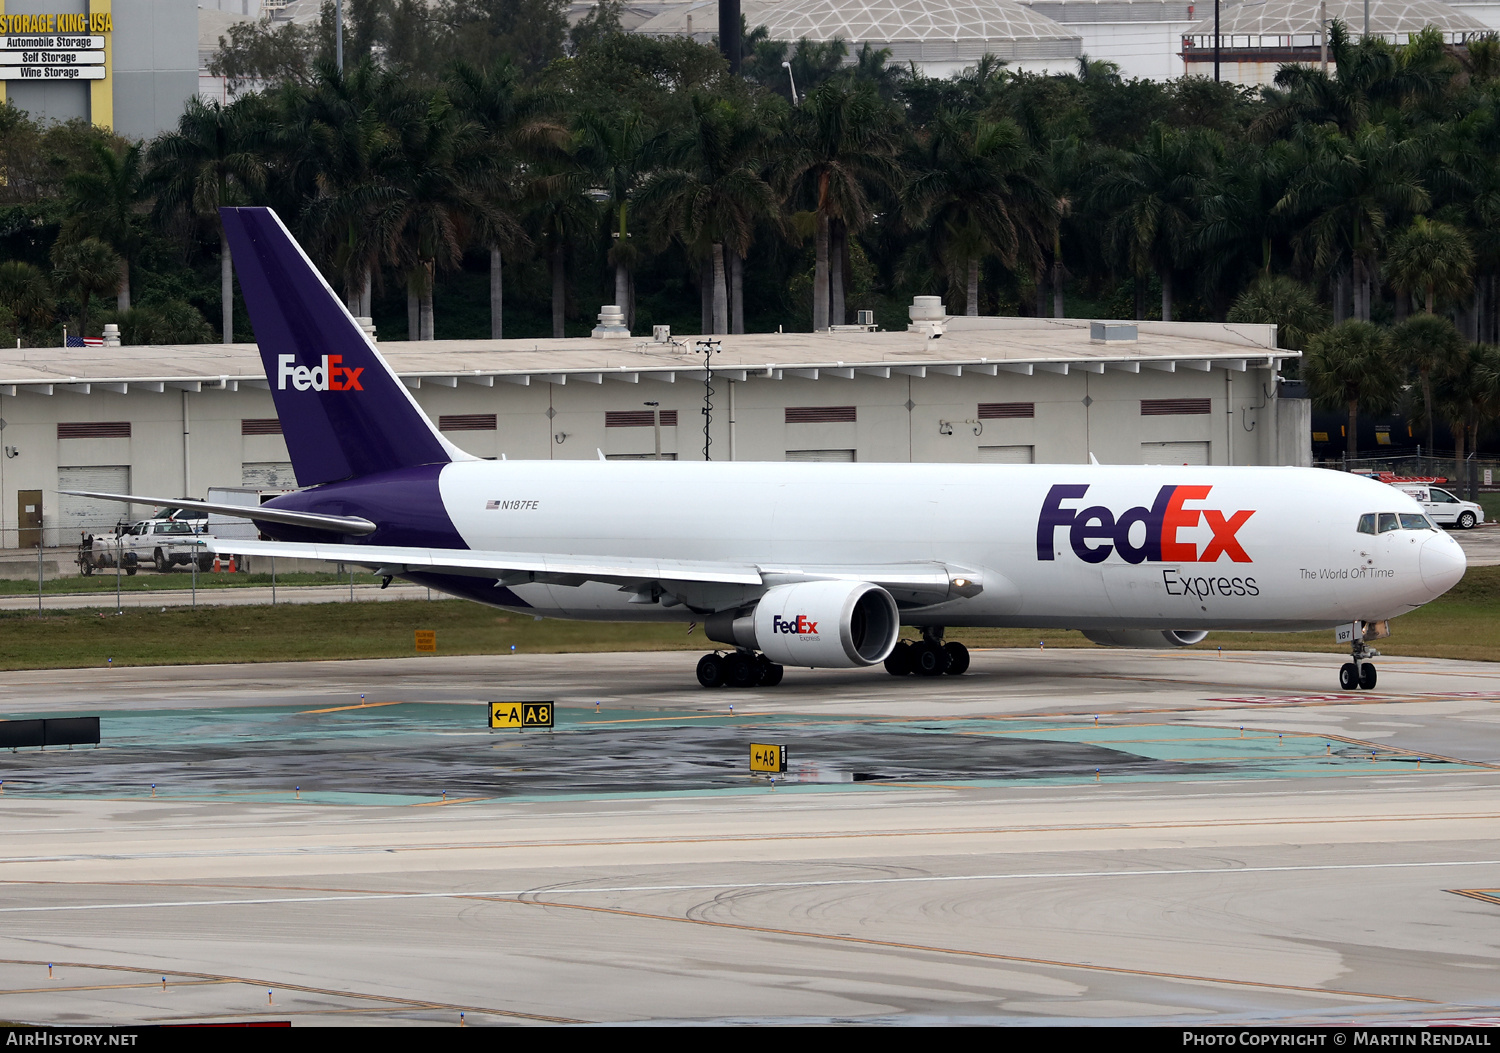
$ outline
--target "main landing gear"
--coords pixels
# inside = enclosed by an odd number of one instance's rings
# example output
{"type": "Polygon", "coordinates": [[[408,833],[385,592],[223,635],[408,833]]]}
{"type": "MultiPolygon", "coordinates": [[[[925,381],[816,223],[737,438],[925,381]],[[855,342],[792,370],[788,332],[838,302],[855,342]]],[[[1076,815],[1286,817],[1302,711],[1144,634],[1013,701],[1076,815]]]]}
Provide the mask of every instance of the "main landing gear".
{"type": "Polygon", "coordinates": [[[959,642],[943,642],[943,627],[928,627],[923,629],[923,640],[914,642],[899,641],[884,663],[887,673],[899,677],[913,674],[928,677],[963,674],[969,668],[970,658],[967,648],[959,642]]]}
{"type": "Polygon", "coordinates": [[[762,654],[738,651],[725,654],[714,652],[704,655],[697,664],[697,676],[701,685],[707,688],[728,687],[742,688],[757,687],[772,687],[781,683],[784,673],[784,667],[771,661],[762,654]]]}
{"type": "Polygon", "coordinates": [[[1367,646],[1362,639],[1357,639],[1351,644],[1352,661],[1341,666],[1339,673],[1339,681],[1341,689],[1346,691],[1359,690],[1374,690],[1377,682],[1377,672],[1373,663],[1368,659],[1378,656],[1378,651],[1367,646]]]}

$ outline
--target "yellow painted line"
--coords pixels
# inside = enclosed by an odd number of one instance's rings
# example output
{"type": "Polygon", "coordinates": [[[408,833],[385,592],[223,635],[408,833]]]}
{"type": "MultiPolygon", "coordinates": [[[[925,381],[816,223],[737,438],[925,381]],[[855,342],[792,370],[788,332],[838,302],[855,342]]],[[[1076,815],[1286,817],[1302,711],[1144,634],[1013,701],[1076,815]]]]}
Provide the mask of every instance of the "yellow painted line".
{"type": "MultiPolygon", "coordinates": [[[[40,993],[96,991],[109,990],[149,988],[160,988],[160,981],[148,982],[139,983],[104,985],[61,985],[23,989],[10,989],[0,990],[0,996],[40,993]]],[[[240,983],[244,981],[228,979],[169,980],[168,987],[180,987],[240,983]]]]}
{"type": "Polygon", "coordinates": [[[1462,896],[1494,904],[1500,905],[1500,890],[1466,889],[1451,889],[1446,891],[1462,896]]]}
{"type": "Polygon", "coordinates": [[[488,797],[471,797],[467,798],[457,798],[415,803],[408,807],[436,807],[460,803],[468,803],[478,801],[493,800],[498,798],[488,797]]]}
{"type": "Polygon", "coordinates": [[[675,715],[646,718],[634,718],[594,721],[581,721],[580,724],[589,725],[627,724],[631,723],[713,719],[737,719],[741,717],[768,717],[778,715],[768,711],[766,712],[724,713],[693,715],[675,715]]]}
{"type": "Polygon", "coordinates": [[[305,711],[301,711],[299,715],[313,715],[388,706],[400,704],[405,704],[401,701],[386,701],[388,702],[366,703],[305,711]]]}

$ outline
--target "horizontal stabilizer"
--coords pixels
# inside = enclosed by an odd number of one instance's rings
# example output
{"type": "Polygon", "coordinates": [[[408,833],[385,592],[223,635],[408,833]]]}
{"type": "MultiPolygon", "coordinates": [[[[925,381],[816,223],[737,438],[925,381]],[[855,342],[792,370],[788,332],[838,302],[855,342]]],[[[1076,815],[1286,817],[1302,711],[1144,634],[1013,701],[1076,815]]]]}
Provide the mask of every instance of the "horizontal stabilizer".
{"type": "Polygon", "coordinates": [[[171,499],[134,495],[123,495],[78,491],[57,491],[61,494],[128,504],[177,507],[234,517],[303,527],[342,535],[363,536],[373,533],[377,528],[376,524],[360,517],[331,515],[288,510],[265,506],[252,506],[181,499],[171,499]]]}

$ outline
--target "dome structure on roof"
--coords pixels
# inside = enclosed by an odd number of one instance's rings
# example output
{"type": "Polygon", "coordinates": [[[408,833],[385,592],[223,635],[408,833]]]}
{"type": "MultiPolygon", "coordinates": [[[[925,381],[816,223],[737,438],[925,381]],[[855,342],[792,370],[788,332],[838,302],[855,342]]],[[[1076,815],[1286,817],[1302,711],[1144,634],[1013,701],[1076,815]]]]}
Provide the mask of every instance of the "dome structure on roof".
{"type": "MultiPolygon", "coordinates": [[[[824,42],[839,38],[849,46],[851,55],[865,44],[891,50],[891,64],[915,63],[930,76],[947,76],[973,64],[988,53],[1015,67],[1038,70],[1072,71],[1082,50],[1081,34],[1012,0],[743,0],[743,15],[750,27],[765,26],[772,40],[824,42]]],[[[670,6],[635,30],[639,33],[706,36],[717,32],[718,5],[716,0],[694,0],[670,6]]]]}
{"type": "MultiPolygon", "coordinates": [[[[1247,85],[1271,84],[1280,66],[1291,63],[1310,64],[1320,62],[1323,37],[1319,20],[1320,0],[1249,0],[1221,9],[1218,38],[1221,73],[1224,80],[1247,85]]],[[[1461,45],[1492,30],[1474,16],[1437,0],[1369,0],[1369,34],[1401,46],[1429,26],[1437,28],[1447,44],[1461,45]]],[[[1191,25],[1182,36],[1182,58],[1189,74],[1210,75],[1215,43],[1214,21],[1211,15],[1191,25]]],[[[1365,35],[1366,0],[1326,0],[1327,18],[1342,22],[1352,39],[1365,35]]]]}
{"type": "MultiPolygon", "coordinates": [[[[1320,47],[1319,0],[1251,0],[1220,9],[1220,49],[1228,48],[1271,48],[1320,47]]],[[[1400,45],[1430,25],[1439,29],[1447,43],[1461,44],[1474,37],[1491,31],[1483,22],[1438,0],[1369,0],[1369,33],[1400,45]]],[[[1341,21],[1353,38],[1364,35],[1366,0],[1326,0],[1327,18],[1341,21]]],[[[1193,24],[1183,36],[1196,48],[1213,48],[1214,20],[1211,14],[1193,24]]]]}

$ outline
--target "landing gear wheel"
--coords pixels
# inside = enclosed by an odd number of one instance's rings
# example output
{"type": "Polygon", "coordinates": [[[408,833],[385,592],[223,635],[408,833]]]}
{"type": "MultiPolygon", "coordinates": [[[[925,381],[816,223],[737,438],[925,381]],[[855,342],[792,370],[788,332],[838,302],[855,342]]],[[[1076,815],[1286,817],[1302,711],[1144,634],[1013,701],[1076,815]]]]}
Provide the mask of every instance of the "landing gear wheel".
{"type": "Polygon", "coordinates": [[[913,645],[906,641],[899,641],[884,661],[884,667],[891,676],[903,677],[909,675],[913,670],[913,645]]]}
{"type": "Polygon", "coordinates": [[[1377,674],[1376,667],[1371,663],[1362,663],[1359,669],[1358,684],[1359,688],[1366,690],[1372,690],[1376,687],[1377,679],[1377,674]]]}
{"type": "Polygon", "coordinates": [[[759,679],[759,672],[754,658],[742,652],[736,652],[725,657],[722,662],[723,682],[725,686],[733,688],[745,688],[755,686],[759,679]]]}
{"type": "Polygon", "coordinates": [[[758,686],[767,687],[775,687],[782,681],[784,673],[784,666],[770,662],[764,655],[758,655],[755,666],[759,674],[758,686]]]}
{"type": "Polygon", "coordinates": [[[912,646],[914,671],[919,675],[929,677],[939,676],[946,672],[951,660],[950,656],[941,644],[925,640],[912,646]]]}
{"type": "Polygon", "coordinates": [[[966,646],[958,642],[949,642],[942,647],[949,659],[946,674],[954,676],[962,675],[968,669],[970,662],[970,656],[966,646]]]}
{"type": "Polygon", "coordinates": [[[1352,662],[1341,665],[1339,673],[1339,681],[1341,689],[1347,691],[1357,690],[1359,686],[1356,666],[1352,662]]]}
{"type": "Polygon", "coordinates": [[[212,570],[213,560],[212,556],[205,555],[198,558],[198,568],[201,573],[207,573],[212,570]]]}
{"type": "Polygon", "coordinates": [[[725,679],[724,661],[717,653],[710,653],[703,656],[697,664],[697,677],[700,684],[706,688],[715,688],[723,686],[725,679]]]}
{"type": "Polygon", "coordinates": [[[1465,530],[1474,528],[1477,522],[1477,517],[1472,511],[1464,511],[1459,516],[1457,520],[1457,524],[1460,528],[1465,530]]]}

